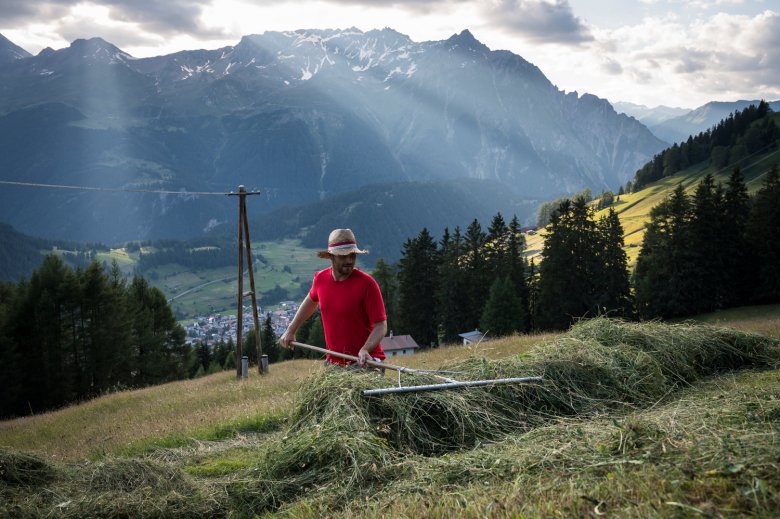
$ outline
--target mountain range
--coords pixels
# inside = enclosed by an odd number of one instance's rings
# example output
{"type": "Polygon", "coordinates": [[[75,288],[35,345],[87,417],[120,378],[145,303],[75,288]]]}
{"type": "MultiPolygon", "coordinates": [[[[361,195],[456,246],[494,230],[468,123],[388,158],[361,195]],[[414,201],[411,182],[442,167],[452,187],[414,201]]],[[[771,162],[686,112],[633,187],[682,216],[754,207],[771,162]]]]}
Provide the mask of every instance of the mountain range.
{"type": "MultiPolygon", "coordinates": [[[[136,59],[101,38],[79,39],[63,50],[45,49],[33,57],[5,38],[0,41],[0,180],[97,188],[88,190],[0,185],[0,220],[27,234],[61,239],[115,243],[131,240],[199,236],[236,219],[235,199],[196,193],[233,191],[240,183],[265,194],[251,209],[255,214],[308,206],[351,194],[374,199],[391,185],[438,185],[459,193],[467,180],[469,196],[438,200],[438,205],[457,204],[462,215],[501,211],[530,223],[536,203],[584,189],[615,189],[666,145],[636,119],[616,112],[607,101],[589,94],[565,93],[552,84],[537,67],[512,52],[490,50],[466,30],[443,41],[417,42],[391,29],[364,32],[352,29],[273,32],[243,37],[235,46],[136,59]],[[495,198],[497,184],[504,197],[495,198]]],[[[421,214],[419,226],[442,227],[440,211],[412,211],[401,202],[378,214],[391,229],[403,214],[421,214]]]]}

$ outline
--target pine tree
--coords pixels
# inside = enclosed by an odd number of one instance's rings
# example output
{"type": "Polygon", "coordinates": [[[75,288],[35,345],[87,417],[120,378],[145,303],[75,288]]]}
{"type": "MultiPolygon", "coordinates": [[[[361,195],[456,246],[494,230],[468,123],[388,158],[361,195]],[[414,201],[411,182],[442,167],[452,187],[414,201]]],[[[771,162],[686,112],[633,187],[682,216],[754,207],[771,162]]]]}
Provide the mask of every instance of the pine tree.
{"type": "Polygon", "coordinates": [[[667,318],[691,315],[694,301],[691,296],[694,292],[691,273],[696,267],[695,257],[690,248],[691,238],[691,207],[690,202],[681,185],[677,185],[671,196],[652,209],[634,275],[635,297],[637,311],[642,318],[667,318]]]}
{"type": "Polygon", "coordinates": [[[739,167],[735,167],[731,174],[724,194],[723,205],[723,234],[720,240],[724,261],[723,270],[724,294],[724,307],[730,307],[742,305],[748,302],[750,294],[750,277],[747,273],[748,259],[750,255],[748,242],[746,236],[748,219],[750,214],[750,200],[744,178],[739,167]]]}
{"type": "Polygon", "coordinates": [[[379,286],[383,297],[387,318],[387,322],[388,330],[392,330],[396,324],[398,309],[398,283],[396,269],[381,258],[379,258],[376,263],[373,271],[371,274],[374,278],[379,286]]]}
{"type": "Polygon", "coordinates": [[[320,314],[317,314],[312,324],[307,337],[307,343],[311,345],[320,347],[325,349],[326,345],[326,340],[325,336],[323,323],[320,314]]]}
{"type": "Polygon", "coordinates": [[[600,219],[597,226],[599,236],[596,249],[597,256],[598,272],[596,287],[596,304],[600,312],[611,316],[622,317],[631,317],[632,311],[627,257],[623,247],[623,229],[617,214],[614,210],[610,209],[607,214],[600,219]]]}
{"type": "Polygon", "coordinates": [[[775,164],[767,174],[762,185],[754,200],[746,230],[747,239],[750,249],[753,253],[753,258],[750,262],[750,271],[755,274],[753,301],[759,303],[772,303],[780,301],[780,176],[775,164]]]}
{"type": "Polygon", "coordinates": [[[457,226],[451,235],[446,227],[439,247],[440,261],[438,271],[438,290],[436,296],[436,320],[438,324],[438,338],[440,343],[453,343],[459,340],[458,335],[464,331],[463,324],[465,317],[464,299],[463,297],[464,285],[463,281],[464,277],[463,270],[460,264],[463,253],[463,245],[460,230],[457,226]]]}
{"type": "Polygon", "coordinates": [[[281,348],[278,343],[276,335],[273,329],[271,315],[269,312],[264,321],[263,329],[261,338],[261,342],[263,350],[263,354],[267,355],[269,364],[277,362],[280,360],[281,348]]]}
{"type": "Polygon", "coordinates": [[[425,227],[415,239],[409,239],[404,245],[399,266],[399,325],[404,332],[412,336],[417,343],[424,345],[433,344],[437,339],[436,306],[438,259],[436,244],[425,227]]]}
{"type": "Polygon", "coordinates": [[[535,320],[537,326],[542,329],[565,329],[577,318],[598,313],[598,305],[596,300],[594,283],[597,270],[597,238],[596,225],[591,216],[591,212],[584,198],[578,198],[573,202],[565,200],[553,214],[544,245],[540,270],[539,290],[535,320]]]}
{"type": "Polygon", "coordinates": [[[480,329],[486,334],[496,337],[506,336],[520,331],[523,326],[524,309],[521,301],[517,296],[515,288],[507,276],[496,279],[491,286],[488,299],[480,320],[480,329]]]}
{"type": "Polygon", "coordinates": [[[527,276],[528,266],[524,256],[525,244],[525,239],[517,216],[514,215],[508,227],[507,254],[508,269],[505,274],[508,278],[521,305],[518,331],[523,332],[527,332],[531,330],[530,307],[530,296],[527,276]]]}
{"type": "Polygon", "coordinates": [[[726,298],[724,272],[725,263],[723,242],[732,238],[725,235],[726,231],[723,216],[723,195],[722,188],[716,184],[712,175],[708,173],[697,187],[694,195],[691,216],[691,241],[688,246],[693,257],[691,268],[688,274],[690,282],[689,287],[692,306],[687,313],[692,314],[709,312],[724,306],[726,298]]]}
{"type": "Polygon", "coordinates": [[[11,333],[12,326],[10,322],[14,313],[13,309],[16,304],[17,292],[14,285],[0,282],[0,385],[3,389],[0,393],[0,418],[10,417],[17,414],[22,407],[23,402],[21,360],[19,349],[11,333]]]}
{"type": "Polygon", "coordinates": [[[212,360],[211,352],[208,345],[205,341],[201,341],[196,350],[196,354],[198,361],[199,368],[205,371],[209,370],[212,360]]]}
{"type": "Polygon", "coordinates": [[[485,247],[488,236],[482,231],[480,223],[476,219],[468,226],[464,239],[464,253],[462,260],[464,278],[463,283],[464,313],[463,329],[470,330],[478,327],[480,318],[489,294],[489,288],[492,282],[491,264],[486,259],[486,252],[485,247]]]}

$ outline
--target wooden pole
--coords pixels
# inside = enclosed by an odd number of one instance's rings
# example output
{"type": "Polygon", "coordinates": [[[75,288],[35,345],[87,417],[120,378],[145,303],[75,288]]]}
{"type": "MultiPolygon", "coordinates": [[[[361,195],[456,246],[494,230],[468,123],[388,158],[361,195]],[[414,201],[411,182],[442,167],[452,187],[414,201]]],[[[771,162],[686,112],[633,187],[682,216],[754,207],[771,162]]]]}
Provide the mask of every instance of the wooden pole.
{"type": "Polygon", "coordinates": [[[257,307],[257,302],[253,270],[253,264],[246,206],[246,196],[241,196],[241,203],[243,207],[243,226],[245,238],[245,244],[247,257],[248,271],[250,283],[250,289],[255,335],[255,345],[257,354],[258,370],[259,374],[264,375],[262,359],[261,360],[262,352],[260,337],[260,328],[257,307]]]}
{"type": "Polygon", "coordinates": [[[240,380],[242,373],[242,337],[243,315],[243,231],[246,190],[244,185],[239,185],[239,208],[238,231],[238,276],[237,299],[236,347],[237,376],[240,380]]]}

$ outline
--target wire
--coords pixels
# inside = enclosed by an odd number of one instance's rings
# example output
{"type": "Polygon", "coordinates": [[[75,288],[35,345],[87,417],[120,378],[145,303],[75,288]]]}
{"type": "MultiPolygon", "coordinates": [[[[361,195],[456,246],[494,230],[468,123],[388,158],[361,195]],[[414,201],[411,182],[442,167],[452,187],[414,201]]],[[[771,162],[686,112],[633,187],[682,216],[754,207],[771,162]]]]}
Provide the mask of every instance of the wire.
{"type": "MultiPolygon", "coordinates": [[[[116,192],[125,192],[148,193],[161,194],[184,195],[213,196],[217,195],[222,196],[240,194],[237,192],[217,192],[185,191],[156,190],[148,189],[118,188],[98,187],[82,186],[35,183],[0,180],[0,184],[30,187],[45,188],[68,189],[93,191],[116,192]]],[[[261,193],[258,191],[248,191],[243,194],[249,195],[261,193]]]]}

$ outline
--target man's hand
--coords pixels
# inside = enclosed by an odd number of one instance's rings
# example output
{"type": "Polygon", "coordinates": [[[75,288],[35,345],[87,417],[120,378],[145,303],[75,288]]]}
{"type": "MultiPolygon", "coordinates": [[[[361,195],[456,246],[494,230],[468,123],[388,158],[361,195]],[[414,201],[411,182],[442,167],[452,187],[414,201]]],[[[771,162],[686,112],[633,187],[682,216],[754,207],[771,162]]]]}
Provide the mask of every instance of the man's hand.
{"type": "Polygon", "coordinates": [[[280,337],[279,342],[283,347],[294,351],[294,345],[290,344],[296,340],[296,331],[292,330],[288,327],[284,334],[280,337]]]}
{"type": "Polygon", "coordinates": [[[359,349],[358,356],[358,365],[361,367],[365,367],[367,361],[369,361],[373,360],[369,352],[364,348],[359,349]]]}

